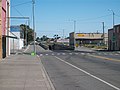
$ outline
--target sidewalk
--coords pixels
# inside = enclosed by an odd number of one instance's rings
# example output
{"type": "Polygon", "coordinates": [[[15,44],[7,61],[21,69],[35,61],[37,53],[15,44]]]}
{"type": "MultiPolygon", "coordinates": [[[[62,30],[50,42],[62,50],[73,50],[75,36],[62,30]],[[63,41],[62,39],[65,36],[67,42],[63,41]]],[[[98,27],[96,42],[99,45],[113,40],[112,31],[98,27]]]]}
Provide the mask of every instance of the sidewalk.
{"type": "Polygon", "coordinates": [[[89,52],[95,52],[95,50],[90,48],[84,47],[78,47],[74,49],[76,50],[74,51],[78,51],[89,52]]]}
{"type": "Polygon", "coordinates": [[[8,57],[1,61],[0,62],[0,90],[55,90],[51,82],[50,81],[49,77],[48,77],[46,72],[43,66],[42,65],[40,58],[36,56],[26,55],[21,55],[17,54],[19,55],[12,55],[8,57]]]}

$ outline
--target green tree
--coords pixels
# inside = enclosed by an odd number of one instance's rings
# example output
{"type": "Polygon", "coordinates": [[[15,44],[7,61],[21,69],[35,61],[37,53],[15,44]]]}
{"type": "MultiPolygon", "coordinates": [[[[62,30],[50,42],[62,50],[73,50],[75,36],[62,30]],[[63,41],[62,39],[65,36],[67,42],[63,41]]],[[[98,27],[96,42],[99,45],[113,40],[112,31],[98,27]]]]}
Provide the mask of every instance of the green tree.
{"type": "Polygon", "coordinates": [[[22,32],[21,35],[25,41],[27,41],[27,44],[33,41],[34,39],[34,32],[28,25],[22,24],[20,26],[22,30],[20,31],[22,32]],[[26,36],[27,36],[27,40],[26,40],[26,36]],[[26,35],[26,34],[27,34],[27,35],[26,35]]]}
{"type": "Polygon", "coordinates": [[[49,38],[47,36],[43,35],[41,38],[41,41],[47,41],[49,38]]]}

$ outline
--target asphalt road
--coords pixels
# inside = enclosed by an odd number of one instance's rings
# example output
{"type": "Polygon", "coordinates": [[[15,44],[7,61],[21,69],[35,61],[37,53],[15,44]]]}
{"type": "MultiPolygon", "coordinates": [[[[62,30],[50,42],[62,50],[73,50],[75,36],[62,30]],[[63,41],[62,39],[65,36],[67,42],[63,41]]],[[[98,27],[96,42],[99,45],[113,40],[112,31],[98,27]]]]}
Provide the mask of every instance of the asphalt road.
{"type": "Polygon", "coordinates": [[[46,51],[41,48],[37,46],[37,53],[40,57],[45,68],[56,90],[120,90],[120,55],[119,53],[109,52],[89,52],[89,50],[83,51],[46,51]]]}

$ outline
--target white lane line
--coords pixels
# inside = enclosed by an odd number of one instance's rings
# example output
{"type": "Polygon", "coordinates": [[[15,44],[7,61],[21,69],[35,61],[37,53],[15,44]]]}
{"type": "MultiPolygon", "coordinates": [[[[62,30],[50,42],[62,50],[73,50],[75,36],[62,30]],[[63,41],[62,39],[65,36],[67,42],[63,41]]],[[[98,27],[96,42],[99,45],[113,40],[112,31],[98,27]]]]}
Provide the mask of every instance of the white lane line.
{"type": "Polygon", "coordinates": [[[56,54],[52,53],[52,57],[53,56],[56,54]]]}
{"type": "Polygon", "coordinates": [[[60,55],[60,53],[57,53],[57,55],[60,55]]]}
{"type": "Polygon", "coordinates": [[[75,66],[65,61],[60,58],[55,56],[55,58],[56,58],[65,63],[75,68],[80,71],[81,71],[86,74],[102,82],[113,88],[117,90],[120,90],[120,88],[116,87],[118,86],[113,85],[108,82],[103,80],[98,77],[93,75],[86,71],[75,66]]]}
{"type": "Polygon", "coordinates": [[[78,53],[74,53],[77,55],[78,55],[78,53]]]}
{"type": "Polygon", "coordinates": [[[47,56],[48,56],[48,54],[44,54],[47,56]]]}
{"type": "Polygon", "coordinates": [[[103,53],[105,55],[109,55],[107,53],[103,53]]]}
{"type": "Polygon", "coordinates": [[[40,56],[43,56],[43,54],[40,54],[40,56]]]}
{"type": "Polygon", "coordinates": [[[80,53],[83,55],[85,55],[85,53],[80,53]]]}
{"type": "Polygon", "coordinates": [[[90,53],[87,53],[88,56],[90,53]]]}
{"type": "Polygon", "coordinates": [[[62,53],[62,55],[65,55],[65,53],[62,53]]]}

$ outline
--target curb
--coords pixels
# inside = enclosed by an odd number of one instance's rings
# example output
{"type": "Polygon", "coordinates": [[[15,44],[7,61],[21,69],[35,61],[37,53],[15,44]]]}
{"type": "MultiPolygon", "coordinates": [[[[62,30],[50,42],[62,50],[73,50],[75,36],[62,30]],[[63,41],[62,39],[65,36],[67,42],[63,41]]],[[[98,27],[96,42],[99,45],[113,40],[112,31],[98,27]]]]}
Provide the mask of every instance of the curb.
{"type": "Polygon", "coordinates": [[[42,68],[43,76],[46,77],[46,78],[48,82],[46,82],[48,88],[50,88],[50,90],[55,90],[55,88],[51,80],[48,75],[47,71],[46,71],[44,66],[43,65],[39,56],[37,54],[37,56],[41,63],[42,68]],[[48,86],[48,84],[49,84],[49,85],[48,86]]]}

